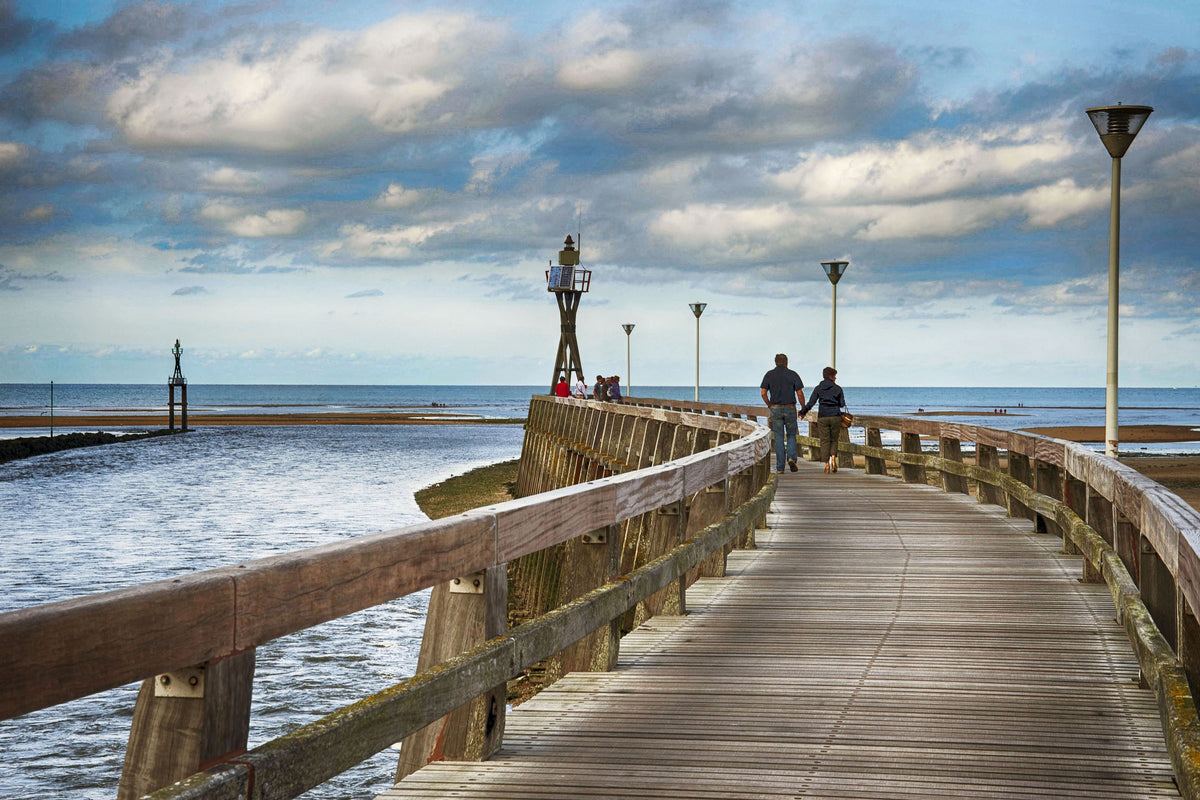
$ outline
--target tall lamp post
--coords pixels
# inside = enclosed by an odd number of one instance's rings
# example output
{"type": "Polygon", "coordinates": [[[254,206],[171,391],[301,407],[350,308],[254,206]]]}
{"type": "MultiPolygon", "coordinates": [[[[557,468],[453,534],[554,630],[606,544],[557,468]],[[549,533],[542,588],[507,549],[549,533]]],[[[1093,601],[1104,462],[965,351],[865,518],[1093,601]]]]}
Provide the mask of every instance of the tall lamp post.
{"type": "Polygon", "coordinates": [[[848,266],[848,261],[827,261],[821,263],[825,273],[832,285],[832,311],[831,334],[831,356],[829,366],[836,369],[836,315],[837,293],[837,284],[848,266]]]}
{"type": "Polygon", "coordinates": [[[626,381],[625,393],[627,397],[632,394],[632,387],[630,364],[630,344],[631,334],[636,324],[627,323],[621,325],[627,336],[627,358],[626,381]]]}
{"type": "Polygon", "coordinates": [[[1118,454],[1118,360],[1120,193],[1121,160],[1153,109],[1148,106],[1126,106],[1118,104],[1114,106],[1094,107],[1086,111],[1112,159],[1112,178],[1110,212],[1109,285],[1107,317],[1107,355],[1105,421],[1105,455],[1115,459],[1118,454]]]}
{"type": "Polygon", "coordinates": [[[695,381],[695,392],[694,401],[699,402],[699,354],[700,338],[699,334],[700,328],[700,318],[707,304],[697,302],[688,304],[696,317],[696,358],[695,381]]]}

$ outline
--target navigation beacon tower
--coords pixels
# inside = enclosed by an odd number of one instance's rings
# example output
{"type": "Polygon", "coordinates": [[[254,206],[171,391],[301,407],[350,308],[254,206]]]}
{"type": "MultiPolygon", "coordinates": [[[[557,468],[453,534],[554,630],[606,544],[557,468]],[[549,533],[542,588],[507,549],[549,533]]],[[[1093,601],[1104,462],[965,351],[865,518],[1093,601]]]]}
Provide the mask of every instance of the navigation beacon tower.
{"type": "Polygon", "coordinates": [[[547,290],[555,294],[560,312],[561,333],[554,370],[550,382],[550,392],[552,395],[559,375],[565,375],[569,382],[572,371],[587,384],[582,368],[576,335],[576,314],[582,294],[589,290],[591,271],[580,267],[580,254],[569,234],[558,254],[558,266],[551,265],[546,272],[547,290]]]}
{"type": "Polygon", "coordinates": [[[180,357],[183,351],[177,338],[172,352],[175,358],[175,365],[174,374],[168,379],[169,395],[169,430],[175,430],[175,386],[181,387],[181,432],[187,432],[187,381],[181,372],[180,357]]]}

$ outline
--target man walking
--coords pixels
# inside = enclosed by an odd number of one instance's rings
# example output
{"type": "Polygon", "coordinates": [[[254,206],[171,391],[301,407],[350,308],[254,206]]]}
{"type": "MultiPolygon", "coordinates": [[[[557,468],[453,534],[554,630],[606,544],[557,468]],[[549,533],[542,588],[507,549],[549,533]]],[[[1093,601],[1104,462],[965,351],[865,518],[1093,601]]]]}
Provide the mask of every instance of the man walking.
{"type": "Polygon", "coordinates": [[[785,456],[791,472],[797,472],[797,403],[804,404],[803,383],[799,375],[788,367],[788,357],[781,353],[775,356],[775,368],[766,373],[761,384],[761,397],[769,408],[769,423],[774,435],[777,473],[783,473],[785,456]]]}

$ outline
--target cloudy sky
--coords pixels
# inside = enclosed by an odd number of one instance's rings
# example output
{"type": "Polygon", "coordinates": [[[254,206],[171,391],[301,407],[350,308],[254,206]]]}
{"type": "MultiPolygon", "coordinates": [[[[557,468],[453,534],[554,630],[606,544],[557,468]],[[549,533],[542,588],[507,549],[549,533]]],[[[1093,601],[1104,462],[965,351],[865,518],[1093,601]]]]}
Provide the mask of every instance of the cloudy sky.
{"type": "Polygon", "coordinates": [[[1121,385],[1200,386],[1200,9],[1193,0],[1000,0],[982,4],[954,0],[653,0],[646,2],[223,0],[116,2],[97,0],[0,0],[0,382],[162,382],[174,367],[169,348],[180,338],[192,383],[548,383],[559,336],[558,311],[543,274],[567,234],[578,235],[593,282],[579,309],[579,341],[586,372],[624,373],[629,322],[633,384],[692,384],[697,326],[688,302],[708,303],[700,324],[702,383],[756,386],[775,352],[785,351],[811,384],[829,358],[831,289],[819,262],[850,261],[838,291],[838,365],[845,385],[1104,386],[1111,161],[1083,110],[1118,102],[1156,107],[1122,165],[1121,385]]]}

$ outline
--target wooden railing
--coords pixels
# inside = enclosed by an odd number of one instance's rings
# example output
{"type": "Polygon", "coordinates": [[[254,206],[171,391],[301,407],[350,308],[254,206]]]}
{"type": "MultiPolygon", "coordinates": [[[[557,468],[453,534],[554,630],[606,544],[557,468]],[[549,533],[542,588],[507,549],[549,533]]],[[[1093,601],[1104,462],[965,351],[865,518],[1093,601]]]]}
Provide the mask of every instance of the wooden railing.
{"type": "Polygon", "coordinates": [[[503,684],[534,664],[573,648],[584,652],[566,660],[587,665],[615,663],[614,620],[637,608],[682,613],[687,582],[705,566],[720,573],[726,548],[746,539],[765,514],[775,487],[765,466],[768,433],[754,422],[645,408],[535,397],[531,403],[522,467],[524,489],[540,493],[441,520],[233,566],[0,615],[0,718],[9,718],[142,679],[119,796],[169,798],[293,798],[408,736],[400,757],[425,758],[418,731],[438,734],[438,757],[483,757],[498,746],[503,729],[503,684]],[[246,753],[255,648],[270,640],[430,587],[435,588],[417,676],[246,753]],[[540,550],[579,542],[602,554],[604,567],[574,581],[571,600],[506,632],[507,565],[540,550]],[[632,530],[661,549],[646,550],[633,568],[620,572],[622,541],[632,530]],[[451,655],[429,664],[427,654],[445,649],[451,641],[451,655]],[[452,619],[456,635],[438,637],[452,619]],[[478,640],[463,647],[462,630],[478,640]],[[603,659],[587,652],[603,645],[603,659]]]}
{"type": "MultiPolygon", "coordinates": [[[[864,444],[852,444],[845,430],[839,446],[841,464],[850,465],[857,454],[868,474],[885,474],[888,464],[898,465],[900,478],[909,483],[933,483],[948,492],[974,493],[979,502],[1006,506],[1010,516],[1029,518],[1036,530],[1062,536],[1064,552],[1082,555],[1082,581],[1107,583],[1117,615],[1138,658],[1143,684],[1155,693],[1178,787],[1185,798],[1200,798],[1200,721],[1192,694],[1200,684],[1200,629],[1195,612],[1200,606],[1200,513],[1164,487],[1119,462],[1074,443],[1020,432],[906,417],[856,416],[854,428],[861,428],[864,444]],[[899,451],[881,446],[884,431],[899,434],[899,451]],[[964,444],[975,453],[969,464],[964,457],[964,444]],[[936,443],[936,451],[926,452],[926,443],[936,443]]],[[[681,409],[710,410],[711,404],[695,405],[678,401],[637,399],[632,402],[681,409]]],[[[723,413],[749,415],[764,413],[761,406],[726,406],[723,413]]],[[[802,445],[817,445],[815,437],[801,437],[802,445]]]]}

